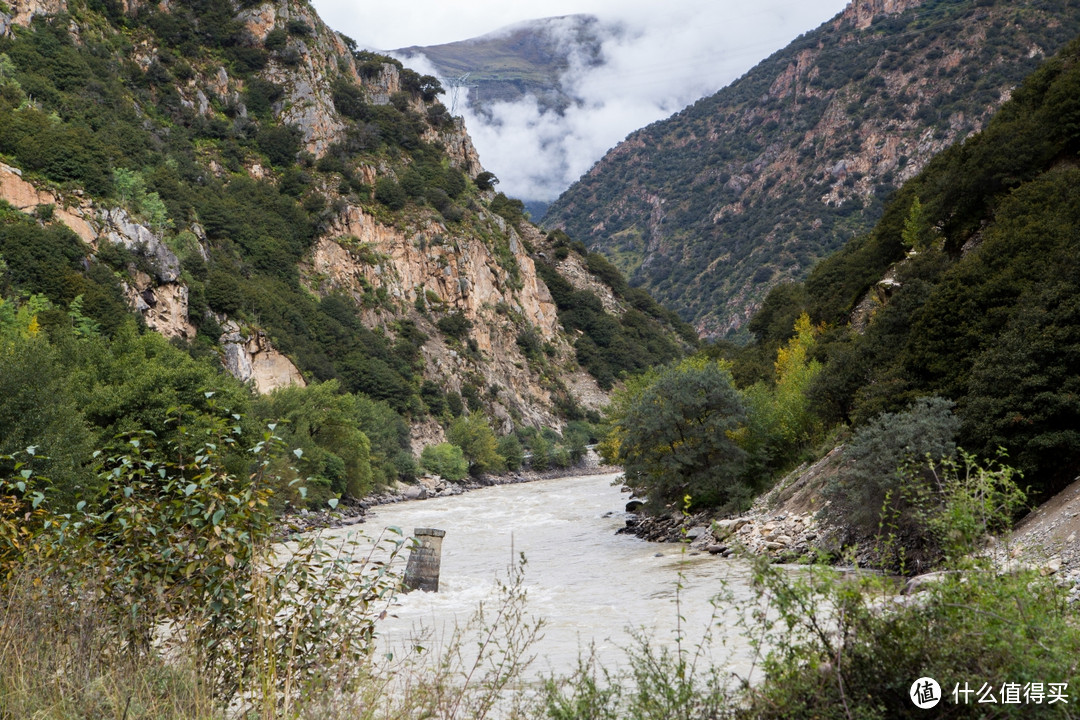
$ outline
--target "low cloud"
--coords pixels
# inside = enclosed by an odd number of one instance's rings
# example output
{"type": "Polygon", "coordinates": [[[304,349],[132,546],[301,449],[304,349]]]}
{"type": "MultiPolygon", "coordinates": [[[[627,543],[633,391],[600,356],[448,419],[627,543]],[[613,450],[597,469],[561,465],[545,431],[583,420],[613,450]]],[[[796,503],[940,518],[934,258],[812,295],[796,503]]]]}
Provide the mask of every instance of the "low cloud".
{"type": "MultiPolygon", "coordinates": [[[[660,5],[654,0],[581,0],[575,3],[532,3],[529,10],[538,14],[592,13],[598,17],[603,64],[596,67],[584,53],[571,52],[569,68],[560,79],[564,92],[579,101],[561,114],[545,109],[532,98],[485,106],[491,117],[481,116],[460,102],[454,111],[462,114],[485,167],[500,177],[500,190],[525,200],[553,200],[630,132],[667,117],[730,83],[762,59],[841,11],[848,0],[761,0],[752,4],[713,0],[688,0],[660,5]]],[[[433,68],[422,58],[411,58],[407,64],[429,74],[433,68]]]]}

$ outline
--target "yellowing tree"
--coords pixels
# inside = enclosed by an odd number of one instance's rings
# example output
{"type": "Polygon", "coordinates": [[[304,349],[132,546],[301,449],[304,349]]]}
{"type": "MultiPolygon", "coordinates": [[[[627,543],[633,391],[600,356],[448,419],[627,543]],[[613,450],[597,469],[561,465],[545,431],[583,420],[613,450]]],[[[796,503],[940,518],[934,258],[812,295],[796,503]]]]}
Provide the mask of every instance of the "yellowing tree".
{"type": "Polygon", "coordinates": [[[775,381],[772,386],[760,381],[744,391],[743,396],[748,408],[748,422],[737,436],[741,447],[749,454],[749,473],[757,481],[766,480],[769,475],[794,459],[798,452],[820,433],[820,422],[810,409],[807,391],[811,383],[821,369],[821,363],[808,357],[821,330],[812,326],[808,315],[804,313],[794,323],[795,334],[786,345],[778,349],[775,366],[775,381]]]}

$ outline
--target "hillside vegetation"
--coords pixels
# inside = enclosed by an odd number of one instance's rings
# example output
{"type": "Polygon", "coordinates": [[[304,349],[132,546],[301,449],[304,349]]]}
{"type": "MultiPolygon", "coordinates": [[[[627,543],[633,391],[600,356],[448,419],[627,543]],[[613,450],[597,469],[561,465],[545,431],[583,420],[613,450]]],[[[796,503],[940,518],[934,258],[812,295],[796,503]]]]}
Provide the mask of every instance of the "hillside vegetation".
{"type": "MultiPolygon", "coordinates": [[[[671,316],[645,296],[634,295],[646,315],[624,302],[604,309],[593,294],[627,286],[619,272],[582,269],[594,282],[555,304],[529,253],[548,242],[523,216],[521,204],[494,191],[461,125],[438,100],[441,84],[383,56],[357,51],[349,40],[329,31],[305,2],[254,3],[205,0],[173,6],[72,1],[55,14],[31,13],[0,38],[0,152],[4,202],[0,204],[0,362],[5,401],[0,417],[0,453],[37,445],[61,494],[73,501],[92,476],[89,450],[107,445],[115,434],[140,429],[172,438],[178,407],[205,419],[240,415],[251,429],[274,419],[286,420],[285,438],[305,450],[303,471],[318,479],[307,498],[288,492],[276,500],[319,505],[330,497],[355,497],[416,475],[418,444],[442,440],[455,421],[471,414],[535,453],[537,466],[565,460],[578,444],[558,435],[565,422],[592,418],[606,388],[623,373],[682,354],[671,316]],[[556,313],[574,306],[579,320],[560,323],[556,313]],[[644,348],[631,354],[622,335],[644,348]]],[[[469,457],[475,472],[506,468],[469,457]]],[[[542,277],[566,284],[557,271],[545,269],[542,277]]]]}
{"type": "Polygon", "coordinates": [[[722,336],[744,327],[771,287],[805,277],[816,262],[875,224],[891,192],[919,172],[936,153],[980,128],[1023,78],[1080,31],[1080,14],[1073,3],[1056,0],[926,0],[895,5],[905,11],[887,15],[881,3],[855,3],[835,20],[801,37],[716,94],[703,99],[671,117],[631,134],[553,204],[542,223],[560,228],[620,266],[633,284],[649,290],[707,336],[722,336]]]}

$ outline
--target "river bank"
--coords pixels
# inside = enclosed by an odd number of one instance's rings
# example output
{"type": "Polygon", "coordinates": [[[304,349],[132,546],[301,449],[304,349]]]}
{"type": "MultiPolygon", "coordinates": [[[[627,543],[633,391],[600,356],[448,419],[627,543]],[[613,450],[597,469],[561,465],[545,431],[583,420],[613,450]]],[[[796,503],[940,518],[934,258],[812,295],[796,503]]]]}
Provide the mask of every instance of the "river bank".
{"type": "MultiPolygon", "coordinates": [[[[719,516],[709,512],[685,515],[679,511],[657,516],[630,515],[621,531],[649,541],[665,543],[688,542],[692,552],[706,553],[728,557],[740,553],[766,557],[775,563],[801,563],[825,560],[866,568],[879,566],[877,540],[849,547],[843,546],[846,528],[830,524],[821,518],[821,489],[840,461],[842,446],[813,463],[799,467],[754,501],[748,510],[733,516],[719,516]]],[[[1080,603],[1080,484],[1079,479],[1059,493],[1033,509],[1007,533],[989,538],[982,552],[1003,572],[1034,570],[1068,588],[1071,601],[1080,603]]],[[[908,574],[916,576],[935,569],[912,567],[908,574]]]]}

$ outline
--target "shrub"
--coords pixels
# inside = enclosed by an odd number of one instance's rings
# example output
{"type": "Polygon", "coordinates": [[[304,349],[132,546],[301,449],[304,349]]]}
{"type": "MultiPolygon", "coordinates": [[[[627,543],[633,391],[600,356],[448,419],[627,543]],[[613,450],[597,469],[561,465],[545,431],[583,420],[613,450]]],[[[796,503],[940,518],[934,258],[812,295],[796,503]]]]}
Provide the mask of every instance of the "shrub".
{"type": "Polygon", "coordinates": [[[461,448],[469,464],[470,473],[477,476],[487,472],[499,472],[506,469],[506,460],[499,454],[497,440],[485,417],[481,413],[475,412],[455,418],[447,430],[447,439],[461,448]]]}
{"type": "Polygon", "coordinates": [[[473,324],[458,310],[441,318],[437,321],[436,325],[441,332],[448,337],[459,341],[463,340],[467,335],[473,324]]]}
{"type": "Polygon", "coordinates": [[[954,439],[959,428],[959,421],[952,413],[953,403],[942,398],[932,397],[918,400],[905,412],[884,414],[859,430],[844,449],[841,466],[833,483],[826,488],[825,495],[829,502],[823,512],[850,530],[844,541],[853,542],[872,538],[882,530],[883,522],[903,546],[910,548],[916,558],[932,552],[933,543],[920,506],[920,498],[928,492],[931,480],[930,470],[939,460],[952,458],[956,451],[954,439]]]}
{"type": "Polygon", "coordinates": [[[407,199],[407,194],[400,184],[391,178],[385,176],[377,178],[375,186],[374,195],[375,200],[383,204],[391,210],[400,210],[405,206],[407,199]]]}
{"type": "Polygon", "coordinates": [[[281,125],[260,130],[256,138],[256,143],[261,151],[265,154],[272,164],[277,167],[285,167],[294,164],[301,147],[301,134],[300,130],[292,126],[281,125]]]}
{"type": "MultiPolygon", "coordinates": [[[[354,564],[353,548],[325,550],[316,537],[302,538],[287,559],[275,554],[270,543],[273,519],[269,510],[274,480],[269,473],[281,441],[267,430],[250,451],[251,466],[238,473],[227,470],[227,456],[243,439],[238,416],[220,418],[207,433],[184,429],[184,418],[178,415],[179,437],[176,443],[159,443],[152,432],[130,433],[100,455],[100,498],[81,502],[69,516],[50,515],[46,493],[33,491],[34,474],[20,471],[17,480],[0,474],[0,499],[25,498],[27,509],[15,508],[31,521],[20,525],[33,528],[33,572],[59,585],[54,609],[90,607],[104,628],[94,639],[94,658],[103,663],[126,661],[134,666],[159,657],[151,639],[166,621],[176,630],[163,638],[163,654],[172,658],[183,648],[193,648],[202,679],[222,704],[260,702],[272,709],[310,691],[330,666],[345,684],[358,677],[370,651],[376,607],[398,585],[396,576],[386,573],[381,562],[354,564]]],[[[6,517],[0,515],[0,544],[5,540],[6,517]]],[[[399,539],[391,553],[391,560],[404,543],[399,539]]],[[[0,500],[0,513],[9,510],[0,500]]]]}
{"type": "Polygon", "coordinates": [[[440,444],[425,446],[420,456],[420,467],[427,472],[435,474],[451,481],[459,481],[467,475],[469,467],[461,448],[450,443],[440,443],[440,444]]]}

